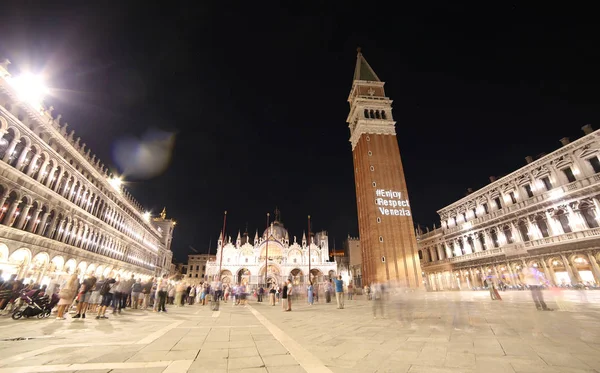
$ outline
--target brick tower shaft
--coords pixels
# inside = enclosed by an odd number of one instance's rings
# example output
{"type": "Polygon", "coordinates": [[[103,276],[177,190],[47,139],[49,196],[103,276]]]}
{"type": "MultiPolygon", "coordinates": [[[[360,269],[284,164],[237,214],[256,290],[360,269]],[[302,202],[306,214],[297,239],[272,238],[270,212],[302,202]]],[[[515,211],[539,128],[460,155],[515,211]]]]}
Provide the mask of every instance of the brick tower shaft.
{"type": "Polygon", "coordinates": [[[362,272],[364,284],[390,281],[412,288],[421,288],[423,283],[411,210],[392,112],[392,100],[385,96],[384,84],[376,75],[359,50],[352,88],[349,96],[350,110],[347,120],[350,130],[350,141],[352,145],[359,227],[362,256],[362,272]]]}

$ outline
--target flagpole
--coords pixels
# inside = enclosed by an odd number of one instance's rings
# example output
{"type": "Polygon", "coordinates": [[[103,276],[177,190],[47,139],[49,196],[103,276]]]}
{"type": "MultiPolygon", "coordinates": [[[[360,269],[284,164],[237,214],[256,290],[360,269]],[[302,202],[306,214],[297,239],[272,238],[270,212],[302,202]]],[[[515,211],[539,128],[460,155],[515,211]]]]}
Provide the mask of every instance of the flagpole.
{"type": "Polygon", "coordinates": [[[219,265],[219,269],[218,278],[220,282],[221,280],[221,272],[222,264],[223,254],[225,243],[225,231],[226,225],[227,211],[225,211],[224,214],[223,226],[222,235],[222,244],[220,256],[219,265]]]}
{"type": "Polygon", "coordinates": [[[309,283],[311,280],[311,245],[312,241],[311,234],[310,225],[311,227],[310,220],[311,218],[309,214],[308,216],[308,240],[309,238],[308,247],[308,262],[309,260],[308,267],[308,275],[309,283]]]}
{"type": "Polygon", "coordinates": [[[268,251],[269,227],[269,218],[270,214],[268,213],[267,212],[266,225],[267,239],[266,243],[265,252],[265,269],[264,286],[268,285],[267,284],[268,261],[268,251]]]}

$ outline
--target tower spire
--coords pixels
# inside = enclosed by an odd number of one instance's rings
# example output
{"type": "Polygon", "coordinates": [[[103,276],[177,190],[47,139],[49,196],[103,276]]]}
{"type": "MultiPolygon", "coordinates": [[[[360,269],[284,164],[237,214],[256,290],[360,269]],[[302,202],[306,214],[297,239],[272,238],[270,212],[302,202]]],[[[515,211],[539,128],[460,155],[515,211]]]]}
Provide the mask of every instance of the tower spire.
{"type": "Polygon", "coordinates": [[[359,46],[357,49],[357,60],[355,68],[354,76],[353,80],[370,81],[374,81],[379,82],[381,81],[368,63],[364,57],[361,52],[361,48],[359,46]]]}

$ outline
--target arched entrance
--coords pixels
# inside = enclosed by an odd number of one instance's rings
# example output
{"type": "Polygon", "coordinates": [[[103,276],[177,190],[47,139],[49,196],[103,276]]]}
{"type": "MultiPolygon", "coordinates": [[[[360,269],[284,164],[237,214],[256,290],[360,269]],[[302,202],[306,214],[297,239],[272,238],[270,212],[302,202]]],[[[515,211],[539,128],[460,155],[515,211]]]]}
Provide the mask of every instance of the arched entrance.
{"type": "Polygon", "coordinates": [[[230,284],[232,281],[233,283],[233,276],[230,270],[222,270],[221,273],[221,282],[224,284],[230,284]]]}
{"type": "Polygon", "coordinates": [[[304,275],[302,271],[298,268],[294,268],[290,273],[291,281],[293,285],[299,285],[304,283],[304,275]]]}
{"type": "MultiPolygon", "coordinates": [[[[270,263],[267,268],[266,277],[266,287],[269,288],[273,286],[277,286],[281,281],[281,273],[279,267],[270,263]]],[[[265,268],[264,265],[262,269],[261,267],[258,283],[263,284],[265,280],[265,268]]]]}
{"type": "Polygon", "coordinates": [[[25,273],[26,269],[29,265],[31,261],[32,256],[30,250],[26,248],[20,248],[11,254],[8,261],[12,268],[12,274],[16,274],[18,279],[23,277],[25,273]]]}
{"type": "Polygon", "coordinates": [[[311,269],[310,274],[310,282],[311,280],[313,284],[317,284],[323,282],[324,282],[324,277],[322,271],[318,269],[311,269]]]}
{"type": "Polygon", "coordinates": [[[249,270],[246,268],[241,268],[237,273],[237,277],[236,279],[238,284],[245,284],[245,285],[250,283],[250,278],[251,274],[249,270]]]}

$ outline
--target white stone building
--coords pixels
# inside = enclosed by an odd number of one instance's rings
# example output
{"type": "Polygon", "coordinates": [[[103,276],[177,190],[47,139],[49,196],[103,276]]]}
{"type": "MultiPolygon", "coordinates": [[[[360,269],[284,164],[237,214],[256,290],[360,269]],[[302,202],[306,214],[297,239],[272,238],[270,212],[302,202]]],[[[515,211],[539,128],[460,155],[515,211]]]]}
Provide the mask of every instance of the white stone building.
{"type": "Polygon", "coordinates": [[[175,221],[166,218],[165,210],[159,217],[152,218],[123,186],[119,179],[109,174],[107,169],[74,134],[74,130],[67,133],[67,123],[61,123],[61,116],[52,116],[53,107],[46,108],[34,97],[24,95],[23,87],[16,78],[9,74],[7,61],[0,65],[0,269],[5,280],[15,273],[19,279],[43,283],[79,270],[82,276],[91,272],[100,275],[132,275],[147,277],[169,273],[172,255],[170,248],[175,221]]]}
{"type": "Polygon", "coordinates": [[[254,240],[250,240],[248,234],[241,235],[239,231],[235,243],[230,236],[225,244],[219,238],[216,259],[207,263],[207,276],[213,277],[220,273],[224,283],[246,283],[252,286],[265,285],[265,268],[267,268],[266,279],[266,284],[279,284],[290,278],[295,285],[308,284],[309,278],[315,283],[320,283],[336,274],[336,262],[329,262],[329,252],[327,232],[317,232],[309,243],[304,233],[300,242],[298,243],[295,235],[291,241],[288,232],[280,221],[274,221],[260,238],[257,230],[254,240]]]}
{"type": "Polygon", "coordinates": [[[526,157],[527,165],[500,179],[490,178],[491,183],[438,211],[441,221],[441,227],[425,232],[417,231],[421,262],[426,284],[430,290],[437,290],[481,287],[485,277],[496,282],[500,280],[510,285],[522,283],[524,266],[533,266],[542,271],[549,282],[556,285],[600,284],[600,219],[600,131],[593,131],[590,125],[582,127],[585,136],[573,142],[566,138],[561,139],[562,147],[548,155],[544,155],[535,160],[531,157],[526,157]]]}

